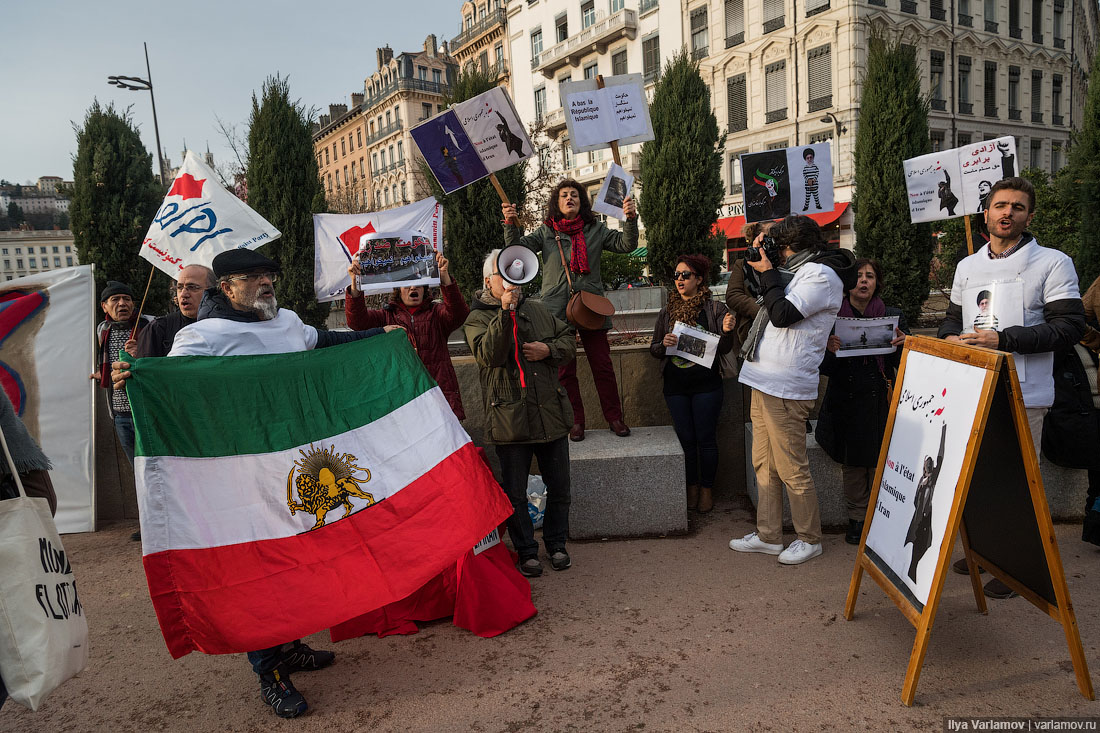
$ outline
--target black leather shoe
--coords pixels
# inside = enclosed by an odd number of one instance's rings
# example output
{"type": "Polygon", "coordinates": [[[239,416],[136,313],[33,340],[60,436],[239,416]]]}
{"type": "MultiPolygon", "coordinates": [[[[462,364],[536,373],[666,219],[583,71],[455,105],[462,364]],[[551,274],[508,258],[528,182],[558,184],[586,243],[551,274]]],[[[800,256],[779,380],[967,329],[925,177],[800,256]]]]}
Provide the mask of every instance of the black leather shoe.
{"type": "Polygon", "coordinates": [[[574,442],[578,442],[584,440],[585,436],[585,429],[583,425],[579,424],[574,424],[569,432],[569,439],[574,442]]]}
{"type": "Polygon", "coordinates": [[[849,519],[848,528],[845,535],[845,540],[848,544],[855,545],[859,544],[862,534],[864,525],[864,521],[853,520],[849,519]]]}
{"type": "Polygon", "coordinates": [[[630,429],[622,420],[615,420],[610,422],[609,429],[619,437],[628,437],[631,433],[630,429]]]}

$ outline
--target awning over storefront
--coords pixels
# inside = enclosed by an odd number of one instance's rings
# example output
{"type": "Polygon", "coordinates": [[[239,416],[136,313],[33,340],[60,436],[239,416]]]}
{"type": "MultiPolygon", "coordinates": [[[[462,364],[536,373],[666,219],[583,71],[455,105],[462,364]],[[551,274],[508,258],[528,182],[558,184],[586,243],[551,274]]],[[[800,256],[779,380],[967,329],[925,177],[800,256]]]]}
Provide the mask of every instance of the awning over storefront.
{"type": "Polygon", "coordinates": [[[628,256],[633,258],[646,259],[648,255],[648,251],[646,247],[640,247],[635,250],[629,253],[628,256]]]}
{"type": "MultiPolygon", "coordinates": [[[[745,216],[719,218],[713,229],[715,233],[723,231],[728,239],[742,238],[742,230],[745,224],[745,216]]],[[[822,227],[832,224],[842,215],[850,204],[846,202],[838,202],[832,212],[807,214],[822,227]]]]}

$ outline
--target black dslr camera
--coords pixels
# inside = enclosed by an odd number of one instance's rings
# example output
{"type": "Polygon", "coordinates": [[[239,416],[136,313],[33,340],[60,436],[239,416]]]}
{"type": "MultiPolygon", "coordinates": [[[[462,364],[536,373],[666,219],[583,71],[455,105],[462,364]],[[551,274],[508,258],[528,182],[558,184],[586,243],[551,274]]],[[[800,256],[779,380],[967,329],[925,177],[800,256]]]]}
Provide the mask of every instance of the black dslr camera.
{"type": "MultiPolygon", "coordinates": [[[[764,235],[762,242],[762,246],[763,256],[767,257],[774,267],[778,267],[781,259],[779,246],[773,238],[768,235],[764,235]]],[[[761,260],[761,249],[751,246],[747,249],[746,256],[746,260],[751,262],[761,260]]]]}

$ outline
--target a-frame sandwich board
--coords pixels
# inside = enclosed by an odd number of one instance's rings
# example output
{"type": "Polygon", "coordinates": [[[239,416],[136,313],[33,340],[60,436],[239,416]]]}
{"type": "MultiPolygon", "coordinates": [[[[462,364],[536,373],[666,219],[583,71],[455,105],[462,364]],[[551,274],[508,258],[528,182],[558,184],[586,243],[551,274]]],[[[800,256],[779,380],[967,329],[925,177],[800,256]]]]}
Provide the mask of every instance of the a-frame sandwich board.
{"type": "Polygon", "coordinates": [[[1094,694],[1062,566],[1013,359],[1007,353],[914,335],[907,338],[893,395],[865,523],[845,604],[845,619],[852,620],[863,572],[873,578],[917,630],[902,690],[902,703],[912,705],[956,536],[961,534],[978,610],[988,612],[978,570],[984,568],[1063,626],[1080,693],[1091,701],[1094,694]]]}

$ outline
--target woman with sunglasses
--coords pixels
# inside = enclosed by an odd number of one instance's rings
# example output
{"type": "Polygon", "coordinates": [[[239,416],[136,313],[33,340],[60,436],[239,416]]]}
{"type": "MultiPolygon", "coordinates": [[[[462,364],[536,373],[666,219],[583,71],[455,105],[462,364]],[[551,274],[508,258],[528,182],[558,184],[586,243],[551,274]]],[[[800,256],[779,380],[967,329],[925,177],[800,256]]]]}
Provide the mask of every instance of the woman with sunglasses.
{"type": "Polygon", "coordinates": [[[720,355],[728,353],[734,345],[736,320],[725,305],[712,299],[706,283],[711,267],[709,258],[696,254],[679,256],[675,267],[674,278],[675,289],[670,295],[666,306],[658,315],[650,345],[651,355],[662,360],[665,401],[669,408],[677,436],[684,451],[688,507],[705,514],[713,508],[712,492],[718,464],[717,423],[723,399],[722,376],[720,372],[720,355]],[[677,321],[721,336],[714,364],[706,368],[677,355],[666,357],[666,349],[677,345],[678,337],[671,332],[677,321]]]}

